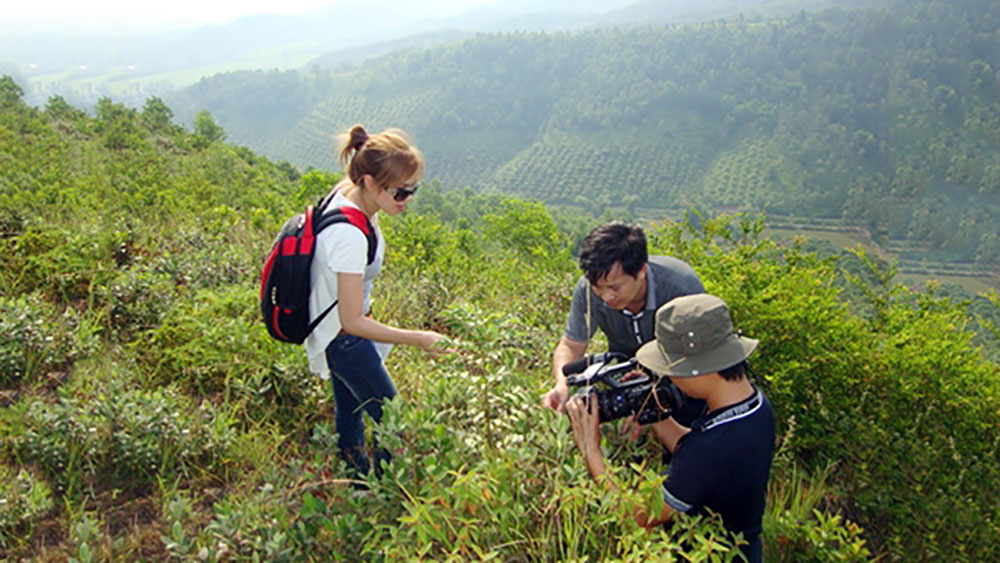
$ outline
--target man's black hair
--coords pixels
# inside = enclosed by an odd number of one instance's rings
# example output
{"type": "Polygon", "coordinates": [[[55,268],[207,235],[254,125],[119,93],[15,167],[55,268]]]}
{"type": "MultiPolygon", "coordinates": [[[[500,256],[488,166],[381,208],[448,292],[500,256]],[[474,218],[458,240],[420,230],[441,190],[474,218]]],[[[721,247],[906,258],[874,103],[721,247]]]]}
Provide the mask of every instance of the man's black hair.
{"type": "Polygon", "coordinates": [[[719,371],[719,375],[726,381],[738,381],[747,376],[748,363],[744,360],[739,363],[719,371]]]}
{"type": "Polygon", "coordinates": [[[643,230],[637,225],[626,224],[621,222],[611,222],[599,226],[592,230],[583,241],[580,251],[579,264],[589,282],[594,285],[610,272],[616,262],[620,262],[625,274],[636,277],[648,260],[647,243],[643,230]]]}

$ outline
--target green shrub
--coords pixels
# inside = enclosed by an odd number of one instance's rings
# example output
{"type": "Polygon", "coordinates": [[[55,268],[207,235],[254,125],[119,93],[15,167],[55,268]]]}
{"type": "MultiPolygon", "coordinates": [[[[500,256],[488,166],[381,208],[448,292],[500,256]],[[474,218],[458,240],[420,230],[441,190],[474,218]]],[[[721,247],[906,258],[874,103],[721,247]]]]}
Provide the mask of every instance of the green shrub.
{"type": "Polygon", "coordinates": [[[332,538],[320,531],[328,531],[329,521],[315,511],[318,502],[310,491],[324,498],[330,497],[352,509],[363,510],[363,504],[350,494],[351,489],[342,486],[330,488],[328,469],[337,469],[337,460],[318,452],[311,467],[300,459],[291,459],[288,464],[261,464],[262,472],[259,476],[241,480],[233,486],[228,494],[214,502],[207,516],[195,513],[197,508],[186,495],[176,492],[165,499],[163,510],[169,533],[161,538],[171,555],[180,559],[194,559],[213,561],[232,559],[247,560],[301,560],[326,561],[343,558],[345,554],[356,553],[359,543],[331,543],[332,538]],[[328,462],[332,464],[329,468],[323,466],[328,462]]]}
{"type": "Polygon", "coordinates": [[[792,420],[775,456],[768,487],[767,505],[762,525],[763,531],[764,560],[793,562],[804,561],[828,562],[867,561],[871,555],[862,536],[865,530],[838,514],[837,496],[828,483],[837,466],[833,464],[812,475],[806,473],[796,465],[785,446],[794,440],[795,424],[792,420]]]}
{"type": "Polygon", "coordinates": [[[269,561],[294,559],[294,555],[304,555],[294,551],[294,545],[288,531],[290,520],[288,509],[284,506],[278,491],[265,485],[253,493],[244,495],[231,495],[213,505],[214,516],[201,534],[199,556],[205,555],[209,560],[255,558],[269,561]]]}
{"type": "Polygon", "coordinates": [[[166,313],[160,325],[140,335],[131,347],[140,367],[146,372],[150,385],[175,384],[187,392],[200,396],[217,395],[230,404],[241,405],[247,414],[244,423],[275,419],[291,427],[304,428],[303,419],[318,413],[330,390],[316,376],[309,372],[304,351],[299,347],[280,343],[270,338],[259,319],[256,296],[246,285],[199,291],[193,298],[179,301],[166,313]]]}
{"type": "Polygon", "coordinates": [[[52,510],[54,504],[50,488],[45,482],[37,479],[25,469],[14,470],[6,465],[0,465],[0,548],[8,548],[27,537],[31,537],[30,530],[34,524],[52,510]]]}
{"type": "Polygon", "coordinates": [[[113,392],[87,400],[64,398],[52,403],[37,399],[31,400],[24,408],[24,435],[16,438],[18,451],[25,459],[34,463],[62,489],[89,485],[106,486],[113,483],[116,488],[127,489],[150,484],[155,476],[169,476],[191,472],[197,468],[212,466],[220,461],[232,439],[231,422],[218,414],[208,402],[196,407],[169,389],[113,392]]]}
{"type": "Polygon", "coordinates": [[[154,328],[159,325],[162,316],[176,298],[177,286],[166,276],[145,272],[133,268],[119,272],[106,288],[107,295],[102,295],[108,306],[108,322],[111,334],[116,341],[127,342],[133,339],[140,332],[154,328]]]}
{"type": "Polygon", "coordinates": [[[245,223],[231,208],[218,208],[199,216],[197,224],[176,228],[169,232],[169,239],[158,242],[155,254],[145,259],[143,265],[154,273],[168,277],[176,286],[198,290],[245,283],[258,278],[267,249],[258,247],[247,231],[245,223]]]}
{"type": "Polygon", "coordinates": [[[33,296],[21,296],[14,298],[0,297],[0,385],[12,385],[25,380],[29,381],[49,371],[64,369],[80,356],[91,350],[94,344],[86,332],[86,323],[71,309],[62,314],[53,306],[33,296]]]}
{"type": "Polygon", "coordinates": [[[1000,381],[996,377],[996,366],[984,361],[981,353],[970,345],[972,335],[965,330],[965,310],[933,295],[917,295],[891,281],[894,275],[868,260],[876,282],[863,285],[870,317],[858,317],[842,299],[832,264],[794,246],[784,248],[758,237],[763,225],[759,220],[722,218],[703,222],[701,229],[667,223],[651,238],[653,250],[665,250],[690,260],[705,282],[707,290],[729,301],[737,328],[762,341],[753,362],[775,407],[779,431],[794,417],[797,432],[787,448],[808,473],[817,473],[834,461],[843,460],[830,485],[841,492],[842,508],[864,527],[866,540],[876,553],[888,551],[901,558],[945,556],[976,561],[996,558],[1000,506],[991,500],[1000,495],[1000,438],[996,432],[1000,419],[1000,381]]]}
{"type": "Polygon", "coordinates": [[[39,292],[51,301],[69,304],[87,300],[95,286],[100,284],[115,267],[113,259],[113,244],[99,232],[74,230],[49,227],[45,229],[31,229],[5,243],[10,247],[4,259],[6,290],[16,294],[39,292]]]}
{"type": "MultiPolygon", "coordinates": [[[[560,418],[537,408],[529,379],[498,369],[496,380],[486,375],[465,374],[460,378],[437,378],[427,391],[434,407],[394,402],[386,408],[383,423],[377,430],[381,443],[397,453],[382,480],[369,479],[376,503],[383,505],[366,538],[363,554],[388,560],[463,560],[487,558],[541,560],[653,560],[677,557],[687,549],[723,562],[735,558],[734,539],[715,521],[682,518],[670,531],[644,531],[632,522],[628,503],[651,506],[663,505],[658,486],[662,480],[655,469],[617,466],[613,471],[622,492],[610,492],[592,482],[560,418]],[[483,404],[479,385],[487,385],[502,404],[483,404]],[[451,394],[452,407],[436,398],[451,394]],[[469,402],[461,407],[454,401],[463,394],[469,402]]],[[[350,515],[331,507],[330,519],[334,528],[350,515]]]]}

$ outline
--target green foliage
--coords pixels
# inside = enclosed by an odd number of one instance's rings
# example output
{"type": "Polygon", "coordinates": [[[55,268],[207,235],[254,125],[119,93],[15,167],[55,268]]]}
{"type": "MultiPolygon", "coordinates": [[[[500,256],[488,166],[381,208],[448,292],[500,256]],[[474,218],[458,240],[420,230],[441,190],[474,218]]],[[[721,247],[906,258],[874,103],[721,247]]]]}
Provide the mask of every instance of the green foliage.
{"type": "MultiPolygon", "coordinates": [[[[139,114],[103,102],[101,119],[71,114],[55,99],[43,113],[16,103],[0,112],[0,199],[4,378],[0,449],[13,480],[38,477],[32,513],[22,511],[11,533],[38,534],[38,519],[50,516],[65,533],[54,556],[70,559],[467,560],[737,559],[735,539],[713,519],[680,519],[669,530],[643,531],[627,516],[625,501],[656,510],[662,469],[657,444],[605,433],[618,495],[592,483],[567,432],[566,418],[538,407],[539,397],[551,384],[549,352],[563,329],[571,287],[579,272],[568,249],[594,222],[563,208],[555,218],[543,205],[496,193],[443,189],[431,181],[402,216],[379,218],[389,250],[374,296],[373,314],[390,325],[444,331],[457,353],[432,361],[420,350],[398,345],[385,362],[401,394],[371,433],[394,455],[380,477],[368,476],[366,492],[354,489],[338,459],[329,386],[308,373],[302,349],[273,342],[259,324],[255,301],[260,264],[281,222],[327,191],[339,175],[315,170],[300,176],[245,149],[215,142],[201,146],[194,135],[156,125],[166,111],[154,100],[139,114]],[[124,122],[130,135],[122,146],[109,146],[108,135],[124,122]],[[125,514],[131,500],[144,501],[150,513],[125,514]],[[38,375],[59,372],[40,386],[38,375]]],[[[938,288],[919,293],[891,284],[893,269],[861,253],[838,260],[852,276],[799,242],[784,247],[761,238],[761,218],[693,216],[648,228],[651,251],[683,257],[732,308],[737,326],[762,341],[754,362],[784,435],[772,478],[763,539],[770,558],[779,560],[996,559],[999,484],[997,367],[975,345],[984,334],[996,337],[996,296],[969,303],[938,288]]],[[[41,537],[23,537],[9,545],[14,559],[53,555],[41,537]]],[[[783,152],[752,142],[744,147],[776,167],[783,152]]],[[[881,150],[859,135],[856,150],[881,150]]]]}
{"type": "Polygon", "coordinates": [[[769,505],[763,523],[765,559],[775,561],[868,561],[871,555],[863,538],[864,530],[855,523],[846,521],[835,509],[836,494],[828,483],[837,464],[816,470],[812,475],[803,472],[785,447],[795,441],[795,418],[788,420],[788,429],[780,444],[773,463],[768,496],[769,505]],[[833,507],[834,512],[825,512],[833,507]]]}
{"type": "Polygon", "coordinates": [[[66,494],[80,493],[82,487],[106,487],[110,485],[123,490],[146,486],[158,475],[172,476],[190,473],[202,467],[209,468],[221,462],[231,439],[230,422],[206,402],[196,407],[169,388],[155,391],[116,390],[88,399],[64,398],[52,403],[35,399],[24,405],[24,434],[16,438],[16,447],[22,457],[34,463],[66,494]]]}
{"type": "Polygon", "coordinates": [[[54,505],[52,493],[48,485],[34,477],[31,473],[24,469],[15,470],[6,465],[0,465],[0,548],[7,548],[29,536],[32,528],[38,521],[52,510],[54,505]]]}
{"type": "Polygon", "coordinates": [[[71,535],[73,543],[76,548],[76,557],[69,556],[69,563],[90,563],[96,560],[95,549],[100,541],[101,524],[99,515],[88,513],[82,513],[79,518],[71,527],[71,535]]]}
{"type": "Polygon", "coordinates": [[[190,300],[176,303],[156,327],[140,335],[133,343],[133,354],[152,384],[175,384],[197,396],[221,396],[227,403],[241,406],[250,415],[247,421],[281,419],[290,424],[299,422],[297,413],[300,409],[315,410],[325,393],[315,376],[309,372],[300,350],[271,340],[259,324],[256,296],[241,285],[221,291],[203,290],[190,300]]]}
{"type": "Polygon", "coordinates": [[[202,110],[195,116],[194,123],[195,145],[200,148],[205,148],[211,143],[224,140],[226,136],[222,127],[218,125],[207,110],[202,110]]]}
{"type": "Polygon", "coordinates": [[[54,95],[47,102],[45,108],[45,116],[51,120],[63,120],[71,122],[82,122],[86,117],[86,113],[69,104],[62,96],[54,95]]]}
{"type": "Polygon", "coordinates": [[[22,295],[15,298],[0,297],[0,385],[9,386],[22,381],[31,381],[48,372],[68,368],[77,357],[91,350],[95,344],[87,333],[86,323],[71,309],[60,315],[56,308],[33,295],[22,295]]]}
{"type": "Polygon", "coordinates": [[[176,131],[177,126],[172,123],[173,113],[163,100],[157,97],[154,97],[147,100],[142,109],[140,118],[144,126],[151,131],[162,132],[176,131]]]}
{"type": "Polygon", "coordinates": [[[97,130],[104,138],[104,146],[112,150],[135,149],[140,147],[144,141],[140,132],[138,114],[134,109],[128,108],[121,104],[113,103],[110,98],[104,97],[99,100],[95,109],[97,130]]]}
{"type": "MultiPolygon", "coordinates": [[[[622,497],[595,486],[577,460],[575,449],[558,416],[537,410],[535,382],[515,367],[532,358],[509,344],[492,347],[486,342],[468,347],[462,358],[422,376],[423,386],[405,406],[398,401],[388,405],[377,432],[380,443],[395,453],[382,478],[369,477],[372,498],[364,503],[361,514],[373,513],[368,521],[358,519],[358,507],[338,507],[339,497],[323,503],[305,496],[302,517],[321,515],[315,534],[364,534],[360,556],[367,558],[457,560],[525,557],[532,560],[613,559],[631,560],[670,557],[681,552],[682,542],[689,541],[691,551],[723,561],[732,560],[734,542],[717,522],[682,522],[673,533],[648,533],[634,525],[622,497]]],[[[637,503],[661,502],[656,473],[621,467],[618,476],[625,491],[642,484],[628,498],[637,503]]],[[[503,331],[508,333],[520,330],[515,324],[503,331]]]]}
{"type": "Polygon", "coordinates": [[[112,269],[108,239],[94,233],[84,233],[53,229],[41,230],[32,229],[22,235],[7,241],[13,253],[5,260],[9,269],[6,280],[13,294],[24,292],[40,292],[50,299],[67,303],[90,299],[90,291],[112,269]]]}
{"type": "Polygon", "coordinates": [[[265,485],[253,494],[233,496],[216,503],[213,508],[214,516],[203,532],[205,546],[200,549],[198,555],[214,561],[229,558],[255,557],[264,560],[286,560],[292,558],[296,553],[287,529],[289,519],[286,511],[278,507],[279,495],[273,488],[265,485]]]}
{"type": "Polygon", "coordinates": [[[0,78],[0,109],[7,109],[18,105],[23,104],[22,99],[25,91],[16,83],[10,75],[5,75],[0,78]]]}
{"type": "MultiPolygon", "coordinates": [[[[780,426],[796,420],[795,438],[785,446],[813,474],[834,460],[844,460],[831,485],[843,491],[842,508],[864,524],[868,541],[897,555],[958,553],[973,560],[992,558],[997,508],[990,500],[1000,485],[997,426],[1000,416],[993,406],[1000,391],[995,365],[983,361],[981,353],[970,346],[971,334],[964,331],[966,311],[930,294],[915,294],[899,285],[864,286],[871,318],[857,318],[839,299],[831,266],[796,247],[784,248],[755,237],[763,225],[757,221],[720,219],[702,222],[702,230],[667,224],[652,239],[653,248],[668,249],[690,260],[706,282],[706,289],[725,298],[732,307],[737,328],[763,337],[756,364],[775,407],[780,426]]],[[[892,275],[878,271],[875,279],[890,280],[892,275]]]]}

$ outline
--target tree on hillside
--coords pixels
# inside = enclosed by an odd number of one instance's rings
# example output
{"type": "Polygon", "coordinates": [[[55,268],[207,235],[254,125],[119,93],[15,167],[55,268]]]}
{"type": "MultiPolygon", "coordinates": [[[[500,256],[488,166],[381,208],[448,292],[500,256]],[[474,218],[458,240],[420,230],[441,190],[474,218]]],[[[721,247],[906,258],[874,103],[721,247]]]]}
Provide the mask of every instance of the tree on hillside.
{"type": "Polygon", "coordinates": [[[47,117],[53,120],[61,119],[71,121],[80,121],[86,117],[86,113],[68,103],[62,96],[54,95],[48,99],[44,110],[47,117]]]}
{"type": "Polygon", "coordinates": [[[174,115],[172,111],[160,97],[151,97],[146,101],[141,113],[141,121],[150,131],[159,132],[169,132],[178,128],[172,121],[174,115]]]}
{"type": "Polygon", "coordinates": [[[195,116],[194,123],[194,133],[196,137],[196,146],[203,148],[216,141],[222,141],[226,138],[226,134],[221,126],[217,124],[209,111],[203,109],[195,116]]]}
{"type": "Polygon", "coordinates": [[[115,149],[137,148],[143,141],[136,123],[137,114],[136,110],[127,107],[120,103],[114,103],[109,97],[102,97],[98,102],[95,109],[97,119],[98,131],[103,134],[106,148],[115,149]]]}
{"type": "Polygon", "coordinates": [[[5,75],[0,78],[0,109],[5,109],[13,107],[22,103],[22,99],[24,92],[22,88],[16,83],[10,75],[5,75]]]}

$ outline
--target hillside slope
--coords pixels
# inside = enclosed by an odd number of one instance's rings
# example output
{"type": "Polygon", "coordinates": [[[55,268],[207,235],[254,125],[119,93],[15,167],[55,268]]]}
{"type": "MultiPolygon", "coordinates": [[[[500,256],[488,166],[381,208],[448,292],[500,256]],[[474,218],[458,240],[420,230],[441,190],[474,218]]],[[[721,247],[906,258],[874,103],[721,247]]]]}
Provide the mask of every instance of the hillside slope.
{"type": "MultiPolygon", "coordinates": [[[[424,187],[410,212],[381,222],[388,245],[386,268],[375,287],[374,316],[389,323],[446,331],[460,352],[434,362],[416,350],[398,346],[386,362],[400,391],[377,435],[396,455],[382,478],[369,477],[370,494],[360,495],[341,477],[329,387],[307,371],[304,351],[269,339],[257,316],[257,273],[275,232],[288,216],[327,191],[339,176],[319,170],[300,176],[294,169],[205,135],[192,135],[171,124],[169,107],[151,98],[140,112],[106,100],[93,119],[55,98],[42,111],[27,106],[12,79],[0,77],[0,556],[12,559],[66,560],[410,560],[487,559],[549,561],[579,560],[726,559],[736,540],[711,521],[682,518],[669,530],[646,531],[633,524],[619,498],[593,485],[572,443],[565,418],[538,406],[539,395],[550,385],[549,350],[561,333],[576,272],[568,241],[543,205],[500,195],[424,187]]],[[[764,224],[747,216],[655,225],[649,229],[651,250],[689,260],[710,290],[730,302],[738,327],[762,342],[754,360],[758,379],[775,406],[780,437],[763,524],[768,561],[907,559],[997,560],[1000,516],[1000,378],[972,341],[967,308],[944,298],[891,285],[892,270],[859,256],[857,284],[841,279],[828,259],[758,238],[764,224]],[[858,294],[847,307],[841,288],[845,283],[858,294]]],[[[659,503],[660,447],[610,434],[606,446],[616,454],[614,477],[634,502],[653,508],[659,503]]]]}
{"type": "Polygon", "coordinates": [[[449,188],[495,189],[548,202],[575,205],[596,215],[629,201],[650,216],[662,216],[685,208],[762,210],[771,214],[832,219],[867,229],[877,241],[897,249],[910,267],[939,262],[966,263],[965,269],[995,270],[1000,262],[1000,236],[994,231],[1000,217],[1000,51],[1000,7],[986,0],[894,2],[888,9],[799,14],[784,20],[735,19],[698,25],[592,30],[578,33],[485,35],[451,46],[389,55],[348,73],[297,73],[262,79],[259,74],[228,74],[209,78],[172,103],[185,115],[207,107],[238,142],[300,166],[333,167],[332,135],[359,120],[371,128],[398,126],[411,131],[427,152],[429,173],[449,188]],[[282,96],[290,81],[302,94],[282,96]]]}

